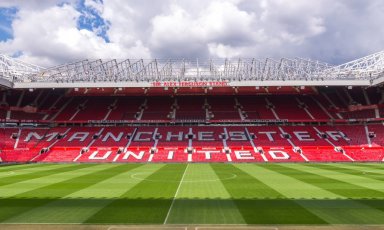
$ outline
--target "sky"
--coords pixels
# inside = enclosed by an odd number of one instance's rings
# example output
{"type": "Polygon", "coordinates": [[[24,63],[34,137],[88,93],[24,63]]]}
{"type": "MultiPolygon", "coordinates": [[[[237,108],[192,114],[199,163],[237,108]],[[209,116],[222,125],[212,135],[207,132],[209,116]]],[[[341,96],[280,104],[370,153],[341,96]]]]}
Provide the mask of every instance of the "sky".
{"type": "Polygon", "coordinates": [[[228,58],[261,58],[302,57],[337,65],[361,57],[384,50],[384,0],[150,0],[0,0],[0,53],[45,67],[49,67],[79,60],[99,58],[105,59],[146,58],[172,59],[181,58],[191,59],[228,58]]]}

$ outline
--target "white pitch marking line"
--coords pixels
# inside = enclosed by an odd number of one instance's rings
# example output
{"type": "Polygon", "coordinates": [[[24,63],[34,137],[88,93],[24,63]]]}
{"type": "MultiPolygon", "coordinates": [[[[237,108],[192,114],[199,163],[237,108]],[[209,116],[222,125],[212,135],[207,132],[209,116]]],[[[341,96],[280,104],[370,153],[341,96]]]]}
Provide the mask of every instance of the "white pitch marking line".
{"type": "MultiPolygon", "coordinates": [[[[118,229],[129,229],[127,230],[132,229],[152,229],[154,230],[159,229],[163,229],[163,227],[154,227],[138,226],[133,226],[135,227],[131,226],[127,227],[121,226],[112,226],[107,229],[107,230],[118,229]]],[[[189,228],[187,227],[180,227],[174,226],[165,227],[168,229],[182,229],[186,230],[189,228]]]]}
{"type": "MultiPolygon", "coordinates": [[[[195,227],[195,230],[206,229],[240,229],[254,229],[255,227],[253,226],[241,226],[234,224],[227,224],[229,225],[223,224],[223,226],[208,226],[204,227],[204,226],[199,227],[195,227]]],[[[275,230],[279,230],[278,227],[259,226],[261,227],[256,227],[257,230],[258,229],[263,230],[270,229],[275,230]]]]}
{"type": "Polygon", "coordinates": [[[179,184],[174,196],[173,200],[169,209],[166,217],[163,224],[166,224],[168,220],[170,213],[175,201],[177,196],[182,183],[186,173],[187,169],[189,165],[188,163],[185,169],[182,177],[179,184]]]}

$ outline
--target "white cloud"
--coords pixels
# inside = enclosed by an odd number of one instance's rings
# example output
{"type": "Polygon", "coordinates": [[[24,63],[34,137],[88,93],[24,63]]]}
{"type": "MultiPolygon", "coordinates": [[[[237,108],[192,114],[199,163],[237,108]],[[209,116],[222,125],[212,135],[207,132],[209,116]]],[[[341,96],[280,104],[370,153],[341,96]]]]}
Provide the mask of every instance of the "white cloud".
{"type": "Polygon", "coordinates": [[[237,49],[239,48],[234,48],[230,46],[221,44],[213,43],[209,43],[208,45],[209,53],[214,55],[215,56],[220,58],[235,57],[240,55],[242,51],[243,50],[237,49]]]}
{"type": "MultiPolygon", "coordinates": [[[[255,17],[253,13],[249,13],[241,10],[231,1],[214,1],[207,5],[207,7],[201,11],[194,14],[183,8],[179,5],[171,5],[169,12],[155,16],[152,20],[152,30],[149,42],[154,50],[158,55],[165,56],[169,54],[180,57],[195,55],[196,51],[200,51],[200,54],[205,55],[217,56],[210,51],[217,50],[212,48],[216,43],[220,43],[227,47],[234,45],[252,43],[263,38],[261,29],[253,28],[255,17]]],[[[240,53],[236,52],[226,52],[229,54],[240,53]]]]}
{"type": "Polygon", "coordinates": [[[77,23],[80,13],[71,5],[66,4],[62,6],[53,6],[40,11],[21,9],[16,20],[12,24],[15,39],[4,42],[0,42],[0,49],[5,50],[10,54],[15,53],[22,52],[20,59],[45,66],[56,65],[65,62],[87,58],[105,58],[146,57],[150,56],[148,48],[144,47],[143,43],[139,40],[134,41],[129,47],[122,46],[118,43],[111,42],[107,43],[103,38],[98,36],[92,31],[77,28],[77,23]]]}
{"type": "Polygon", "coordinates": [[[0,7],[18,7],[22,9],[36,10],[37,11],[50,7],[57,5],[57,4],[70,3],[74,4],[77,0],[1,0],[0,3],[0,7]]]}
{"type": "Polygon", "coordinates": [[[185,0],[167,0],[159,1],[137,0],[94,0],[85,0],[84,5],[96,11],[108,24],[106,32],[109,43],[99,36],[101,30],[92,26],[93,31],[78,28],[78,20],[82,13],[76,10],[77,0],[47,0],[15,1],[5,0],[0,2],[0,6],[7,7],[17,6],[19,10],[12,26],[14,39],[0,43],[0,51],[10,54],[22,52],[21,59],[46,66],[86,58],[130,58],[134,57],[157,58],[258,57],[302,56],[333,63],[339,63],[384,49],[384,28],[381,24],[384,19],[384,1],[378,0],[363,1],[353,0],[321,0],[317,1],[299,0],[214,0],[210,1],[204,0],[189,1],[185,0]]]}
{"type": "Polygon", "coordinates": [[[109,38],[113,41],[120,44],[124,46],[129,46],[139,40],[138,29],[135,28],[135,22],[134,18],[138,18],[139,16],[132,7],[123,0],[118,1],[106,1],[104,4],[104,9],[101,15],[105,19],[110,22],[111,26],[107,33],[109,38]]]}

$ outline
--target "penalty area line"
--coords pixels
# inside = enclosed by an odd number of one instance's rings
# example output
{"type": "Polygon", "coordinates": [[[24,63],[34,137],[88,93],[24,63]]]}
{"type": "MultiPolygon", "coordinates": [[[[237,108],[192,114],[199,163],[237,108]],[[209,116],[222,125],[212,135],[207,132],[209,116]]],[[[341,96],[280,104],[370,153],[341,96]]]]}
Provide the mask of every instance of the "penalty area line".
{"type": "Polygon", "coordinates": [[[185,169],[179,184],[174,196],[170,207],[167,214],[163,224],[166,224],[167,222],[171,211],[177,196],[182,183],[186,173],[187,169],[189,165],[188,163],[185,169]]]}

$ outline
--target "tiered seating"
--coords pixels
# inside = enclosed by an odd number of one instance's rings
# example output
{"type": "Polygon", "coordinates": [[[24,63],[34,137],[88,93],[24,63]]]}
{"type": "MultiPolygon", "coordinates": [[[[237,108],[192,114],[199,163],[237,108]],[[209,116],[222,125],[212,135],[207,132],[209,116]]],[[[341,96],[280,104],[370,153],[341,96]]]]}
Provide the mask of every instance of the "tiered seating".
{"type": "Polygon", "coordinates": [[[191,128],[192,132],[194,135],[194,137],[192,141],[192,145],[194,148],[203,147],[222,148],[223,146],[223,142],[221,137],[220,139],[220,135],[224,133],[224,131],[223,127],[213,126],[215,127],[206,127],[192,126],[191,128]],[[199,138],[199,134],[200,132],[200,136],[199,138]]]}
{"type": "Polygon", "coordinates": [[[158,129],[158,142],[156,146],[157,149],[153,156],[153,161],[157,162],[161,159],[167,159],[164,161],[169,162],[175,161],[178,162],[188,162],[188,154],[186,150],[189,146],[189,140],[187,136],[190,131],[188,127],[170,127],[166,128],[162,127],[158,129]]]}
{"type": "Polygon", "coordinates": [[[155,141],[153,138],[155,132],[158,132],[158,129],[155,127],[138,127],[136,131],[134,136],[130,137],[133,138],[129,146],[129,147],[133,147],[144,148],[149,149],[154,146],[155,142],[155,141]]]}
{"type": "Polygon", "coordinates": [[[136,118],[135,116],[139,110],[140,105],[144,102],[144,99],[140,97],[132,97],[134,98],[129,98],[129,100],[125,100],[122,98],[118,98],[117,101],[116,107],[112,110],[108,118],[108,120],[135,120],[136,118]]]}
{"type": "Polygon", "coordinates": [[[250,119],[276,119],[270,109],[267,109],[266,104],[264,97],[258,96],[260,97],[251,96],[245,97],[247,96],[243,96],[241,97],[237,97],[238,100],[242,107],[242,111],[246,112],[247,118],[250,119]]]}
{"type": "Polygon", "coordinates": [[[41,109],[42,111],[46,111],[44,116],[43,116],[42,120],[50,120],[58,113],[61,108],[63,108],[69,99],[70,98],[63,96],[65,95],[55,94],[52,93],[48,95],[47,100],[42,104],[41,109]]]}
{"type": "Polygon", "coordinates": [[[223,127],[199,127],[195,126],[190,129],[194,135],[192,142],[192,147],[193,145],[194,152],[192,157],[194,162],[225,162],[228,160],[227,157],[223,151],[223,141],[221,136],[224,132],[223,127]]]}
{"type": "Polygon", "coordinates": [[[337,111],[346,119],[359,119],[376,118],[376,113],[375,108],[380,107],[380,92],[379,88],[373,88],[365,89],[358,87],[354,87],[348,90],[342,87],[337,88],[324,90],[325,95],[331,98],[333,104],[335,104],[334,108],[330,109],[333,112],[337,111]]]}
{"type": "Polygon", "coordinates": [[[96,98],[92,98],[90,99],[91,101],[87,103],[84,109],[79,111],[74,120],[86,121],[89,120],[103,120],[105,116],[106,116],[108,111],[108,107],[113,103],[114,99],[112,98],[107,98],[103,97],[103,98],[98,97],[96,98]]]}
{"type": "Polygon", "coordinates": [[[312,128],[315,130],[317,129],[322,134],[326,134],[326,141],[330,144],[336,146],[348,146],[350,142],[351,139],[348,136],[348,134],[353,132],[353,130],[354,129],[351,130],[352,132],[344,133],[342,131],[338,130],[339,126],[335,127],[331,126],[316,126],[312,128]]]}
{"type": "Polygon", "coordinates": [[[300,146],[298,147],[305,146],[317,146],[315,145],[324,146],[332,146],[332,145],[319,136],[315,129],[311,128],[312,127],[294,126],[284,126],[283,128],[285,132],[289,133],[291,138],[290,137],[290,141],[296,146],[300,146]]]}
{"type": "MultiPolygon", "coordinates": [[[[327,100],[326,94],[321,93],[315,97],[313,95],[313,100],[317,100],[321,106],[323,106],[328,112],[331,116],[331,119],[336,119],[340,118],[335,110],[337,106],[334,104],[332,104],[333,102],[332,100],[330,104],[330,101],[327,100]]],[[[327,98],[331,100],[329,97],[327,98]]]]}
{"type": "Polygon", "coordinates": [[[2,143],[0,155],[3,161],[24,161],[61,162],[172,162],[267,162],[338,161],[381,161],[383,157],[383,130],[381,125],[368,126],[369,132],[374,132],[376,137],[371,138],[372,148],[367,143],[367,138],[364,126],[359,125],[353,126],[284,126],[280,127],[270,126],[195,126],[185,127],[181,126],[169,127],[111,127],[107,128],[89,127],[39,129],[29,128],[22,129],[8,128],[2,129],[1,136],[2,143]],[[13,134],[20,134],[18,141],[9,137],[13,134]]]}
{"type": "MultiPolygon", "coordinates": [[[[78,97],[80,98],[74,98],[56,118],[56,120],[61,121],[71,120],[75,119],[77,114],[83,108],[81,108],[78,106],[85,104],[85,106],[90,99],[86,98],[78,97]]],[[[84,108],[85,110],[85,107],[84,108]]]]}
{"type": "Polygon", "coordinates": [[[169,119],[168,115],[170,114],[172,102],[172,98],[168,97],[149,97],[147,100],[147,108],[144,112],[142,117],[141,120],[165,120],[169,119]]]}
{"type": "Polygon", "coordinates": [[[306,96],[300,96],[299,98],[307,107],[307,109],[310,113],[315,119],[329,119],[329,117],[321,108],[313,99],[312,97],[306,96]]]}
{"type": "Polygon", "coordinates": [[[9,149],[14,148],[14,147],[16,140],[17,139],[12,138],[12,137],[14,134],[16,138],[18,133],[19,133],[19,129],[13,128],[3,128],[1,129],[0,130],[0,149],[9,149]]]}
{"type": "Polygon", "coordinates": [[[354,125],[350,126],[338,126],[336,127],[338,131],[339,131],[346,135],[347,140],[348,144],[348,145],[345,146],[367,146],[368,144],[367,136],[365,130],[364,126],[357,125],[354,125]]]}
{"type": "Polygon", "coordinates": [[[41,110],[47,110],[51,108],[56,103],[55,107],[58,108],[65,102],[65,98],[60,94],[57,92],[53,90],[49,90],[51,91],[45,91],[43,92],[47,92],[42,98],[39,108],[41,110]]]}
{"type": "Polygon", "coordinates": [[[306,160],[299,154],[301,153],[294,152],[291,146],[288,146],[284,147],[263,147],[264,153],[269,162],[303,162],[306,160]]]}
{"type": "Polygon", "coordinates": [[[0,136],[0,156],[3,161],[82,162],[267,162],[340,161],[383,161],[384,129],[378,114],[382,116],[382,87],[365,89],[357,87],[350,89],[343,87],[275,87],[219,87],[175,88],[171,87],[145,88],[121,88],[33,90],[3,90],[0,107],[0,115],[3,120],[7,116],[13,120],[1,121],[0,136]],[[34,113],[26,113],[22,108],[30,106],[38,110],[34,113]],[[45,120],[36,122],[26,121],[33,119],[45,120]],[[342,118],[360,118],[356,120],[346,120],[342,118]]]}
{"type": "Polygon", "coordinates": [[[223,133],[227,134],[227,138],[226,143],[228,147],[232,150],[244,150],[244,148],[251,147],[252,147],[251,143],[248,136],[247,135],[244,127],[227,127],[223,130],[224,132],[223,133]]]}
{"type": "MultiPolygon", "coordinates": [[[[92,140],[93,136],[100,131],[100,128],[94,127],[85,127],[79,128],[81,127],[77,128],[71,128],[63,138],[57,141],[54,145],[54,147],[60,147],[64,148],[67,147],[78,148],[80,149],[87,146],[92,140]]],[[[56,128],[51,130],[54,132],[63,133],[68,129],[62,128],[56,128]]]]}
{"type": "Polygon", "coordinates": [[[97,148],[114,147],[112,148],[126,147],[126,146],[133,135],[134,131],[135,132],[136,128],[130,127],[105,127],[100,137],[97,138],[93,143],[91,147],[97,148]]]}
{"type": "Polygon", "coordinates": [[[129,147],[126,152],[122,153],[121,152],[116,160],[116,162],[148,162],[150,154],[149,148],[133,147],[129,147]]]}
{"type": "Polygon", "coordinates": [[[303,153],[308,160],[312,162],[340,162],[338,161],[345,162],[350,162],[351,160],[340,152],[336,152],[333,147],[313,146],[305,146],[301,148],[303,152],[303,153]]]}
{"type": "Polygon", "coordinates": [[[301,108],[299,108],[299,105],[295,98],[291,96],[286,96],[282,97],[276,96],[268,96],[269,101],[271,102],[274,107],[274,109],[280,119],[284,119],[299,120],[301,119],[308,120],[312,118],[301,108]]]}
{"type": "Polygon", "coordinates": [[[211,107],[210,112],[211,110],[214,116],[212,119],[216,120],[235,119],[240,119],[238,110],[236,109],[235,108],[235,102],[233,97],[208,97],[208,102],[211,107]]]}
{"type": "Polygon", "coordinates": [[[26,148],[28,149],[37,148],[40,141],[39,137],[43,138],[44,136],[50,129],[44,128],[46,129],[40,128],[22,128],[20,134],[19,141],[17,144],[16,148],[26,148]]]}
{"type": "Polygon", "coordinates": [[[344,149],[350,157],[357,161],[383,161],[384,159],[384,149],[379,147],[359,147],[345,146],[344,149]]]}
{"type": "Polygon", "coordinates": [[[344,93],[342,89],[335,89],[327,88],[324,92],[336,107],[340,108],[344,108],[348,106],[348,102],[349,102],[344,93]]]}
{"type": "Polygon", "coordinates": [[[46,156],[39,161],[44,162],[73,162],[76,157],[80,154],[80,149],[78,148],[54,148],[49,151],[49,152],[41,154],[46,156]]]}
{"type": "Polygon", "coordinates": [[[217,147],[218,148],[210,147],[197,147],[196,146],[195,151],[192,156],[193,162],[227,162],[228,160],[227,155],[223,150],[223,148],[217,147]]]}
{"type": "Polygon", "coordinates": [[[186,147],[178,147],[174,146],[176,147],[161,147],[157,148],[157,150],[153,155],[152,162],[188,162],[189,160],[188,155],[189,155],[186,151],[186,147]]]}
{"type": "Polygon", "coordinates": [[[247,128],[251,135],[253,134],[255,138],[253,141],[254,142],[256,146],[260,147],[269,146],[274,146],[279,147],[288,146],[290,145],[286,138],[282,137],[281,132],[278,128],[279,127],[274,127],[268,126],[270,127],[262,126],[258,127],[252,126],[247,127],[247,128]]]}
{"type": "MultiPolygon", "coordinates": [[[[31,120],[38,120],[40,116],[39,114],[33,113],[29,114],[22,111],[22,109],[26,106],[28,106],[34,104],[34,101],[37,97],[40,91],[33,91],[31,92],[25,89],[22,93],[22,90],[18,96],[16,103],[12,105],[13,104],[9,105],[14,108],[18,108],[20,110],[18,111],[12,111],[11,114],[11,119],[22,119],[26,117],[27,117],[31,120]]],[[[38,105],[36,104],[32,106],[36,107],[38,105]]]]}
{"type": "Polygon", "coordinates": [[[29,150],[4,150],[0,152],[0,156],[4,163],[5,162],[28,162],[38,155],[38,153],[36,150],[32,149],[31,150],[27,149],[29,150]]]}
{"type": "Polygon", "coordinates": [[[0,108],[0,118],[5,119],[8,111],[11,119],[24,120],[50,120],[61,108],[66,107],[55,117],[55,121],[72,121],[102,120],[111,109],[111,113],[107,120],[134,120],[138,118],[139,107],[148,99],[142,119],[147,120],[167,120],[173,99],[177,99],[179,108],[176,114],[176,119],[183,120],[202,120],[207,117],[203,108],[205,98],[207,98],[214,116],[213,120],[232,119],[240,119],[238,112],[233,106],[236,97],[248,119],[276,119],[271,109],[266,108],[267,104],[266,99],[270,101],[280,119],[298,120],[303,119],[319,119],[329,119],[329,117],[315,100],[319,102],[334,118],[340,118],[336,112],[348,119],[375,118],[377,114],[375,109],[383,104],[381,96],[380,88],[363,89],[355,86],[352,90],[347,90],[343,87],[321,88],[315,90],[311,87],[300,88],[296,87],[243,87],[235,88],[221,87],[215,88],[181,88],[177,89],[153,88],[120,88],[114,89],[108,88],[68,90],[59,89],[51,90],[36,90],[32,91],[26,90],[14,90],[3,92],[5,100],[0,108]],[[352,105],[373,106],[360,111],[349,111],[348,106],[352,105]],[[31,105],[38,110],[34,112],[30,111],[28,113],[22,110],[31,105]],[[302,108],[297,99],[304,103],[307,112],[302,108]],[[110,105],[117,100],[115,107],[110,105]]]}
{"type": "Polygon", "coordinates": [[[251,146],[244,146],[239,149],[235,148],[231,148],[230,151],[230,156],[231,162],[237,163],[246,162],[264,162],[266,161],[262,156],[260,153],[256,152],[255,151],[251,146]]]}
{"type": "Polygon", "coordinates": [[[206,118],[206,114],[204,109],[203,108],[204,102],[204,98],[202,97],[179,97],[178,96],[177,101],[178,108],[176,112],[176,119],[181,120],[205,120],[206,118]]]}
{"type": "Polygon", "coordinates": [[[368,128],[369,132],[373,132],[374,136],[371,138],[371,142],[373,146],[384,146],[384,134],[383,129],[384,131],[384,125],[380,125],[382,124],[378,125],[369,125],[368,128]]]}

